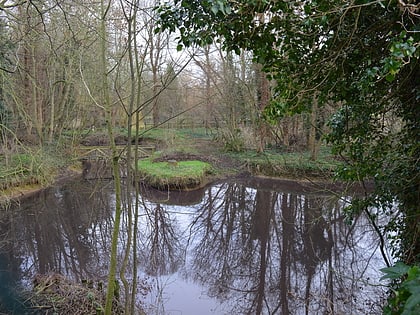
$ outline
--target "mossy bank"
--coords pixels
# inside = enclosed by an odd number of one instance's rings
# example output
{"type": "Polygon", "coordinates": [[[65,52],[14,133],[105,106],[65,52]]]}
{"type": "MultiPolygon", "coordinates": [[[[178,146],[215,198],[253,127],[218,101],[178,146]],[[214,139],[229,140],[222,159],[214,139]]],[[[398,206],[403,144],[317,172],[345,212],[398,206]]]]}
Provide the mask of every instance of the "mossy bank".
{"type": "Polygon", "coordinates": [[[179,161],[174,159],[158,160],[150,158],[140,160],[136,163],[139,176],[138,180],[144,181],[146,184],[159,189],[192,189],[200,187],[204,185],[208,182],[208,175],[212,174],[213,169],[210,163],[198,160],[189,160],[179,161]]]}

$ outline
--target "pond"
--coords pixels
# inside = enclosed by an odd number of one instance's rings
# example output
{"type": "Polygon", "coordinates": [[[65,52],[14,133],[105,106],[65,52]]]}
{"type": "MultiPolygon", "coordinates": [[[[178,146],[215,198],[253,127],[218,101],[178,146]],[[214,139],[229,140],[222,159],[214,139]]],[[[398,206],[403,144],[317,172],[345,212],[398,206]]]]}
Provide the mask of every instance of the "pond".
{"type": "MultiPolygon", "coordinates": [[[[133,197],[132,206],[137,202],[139,206],[138,220],[139,232],[136,238],[139,275],[138,299],[147,314],[201,314],[380,314],[385,288],[379,283],[380,271],[384,264],[379,248],[379,240],[366,218],[362,214],[351,225],[346,222],[343,209],[352,197],[350,193],[340,194],[316,186],[287,181],[248,177],[223,181],[191,192],[159,192],[143,187],[138,199],[133,197]]],[[[86,180],[76,178],[37,193],[3,209],[0,214],[0,313],[20,314],[16,291],[22,287],[30,287],[35,274],[60,273],[76,281],[84,279],[107,280],[108,267],[115,198],[112,181],[86,180]]],[[[127,240],[128,216],[124,216],[119,250],[121,259],[127,240]]]]}

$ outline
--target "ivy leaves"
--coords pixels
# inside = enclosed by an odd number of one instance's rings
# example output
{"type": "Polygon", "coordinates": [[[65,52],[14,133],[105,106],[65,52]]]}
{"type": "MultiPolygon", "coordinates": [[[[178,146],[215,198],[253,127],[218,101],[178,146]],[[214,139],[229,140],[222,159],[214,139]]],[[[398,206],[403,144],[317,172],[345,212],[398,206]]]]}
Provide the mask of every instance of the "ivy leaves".
{"type": "Polygon", "coordinates": [[[404,30],[398,36],[393,38],[391,44],[389,48],[389,54],[380,61],[380,66],[371,67],[366,70],[366,77],[372,81],[381,80],[379,79],[385,78],[389,82],[393,82],[396,78],[397,74],[400,72],[403,67],[410,64],[412,58],[419,58],[419,42],[415,42],[414,38],[412,36],[408,36],[407,32],[404,30]]]}
{"type": "MultiPolygon", "coordinates": [[[[410,58],[412,58],[416,52],[417,48],[415,45],[413,37],[408,37],[404,30],[393,42],[390,48],[390,56],[384,59],[382,62],[384,64],[383,71],[385,75],[386,80],[390,82],[394,81],[396,76],[400,71],[402,67],[410,63],[410,58]]],[[[419,43],[416,44],[419,45],[419,43]]]]}
{"type": "Polygon", "coordinates": [[[211,11],[212,11],[214,15],[217,15],[220,11],[223,15],[227,15],[230,14],[232,10],[227,1],[219,0],[211,0],[209,1],[210,3],[211,11]]]}
{"type": "Polygon", "coordinates": [[[384,309],[384,314],[387,315],[397,314],[406,315],[414,315],[420,313],[420,266],[409,266],[401,262],[397,262],[394,266],[380,270],[385,274],[380,280],[401,280],[401,284],[394,290],[393,295],[388,301],[388,305],[384,309]]]}

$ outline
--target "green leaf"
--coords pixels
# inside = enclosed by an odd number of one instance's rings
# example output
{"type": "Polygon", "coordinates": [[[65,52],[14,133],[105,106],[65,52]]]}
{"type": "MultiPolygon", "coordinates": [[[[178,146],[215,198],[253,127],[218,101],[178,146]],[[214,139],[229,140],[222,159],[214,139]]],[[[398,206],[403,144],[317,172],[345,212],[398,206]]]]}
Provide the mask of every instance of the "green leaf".
{"type": "Polygon", "coordinates": [[[420,314],[420,291],[416,293],[418,294],[413,294],[407,299],[404,308],[404,312],[403,310],[402,315],[415,315],[420,314]]]}
{"type": "Polygon", "coordinates": [[[386,279],[395,280],[400,278],[407,273],[410,267],[405,264],[402,262],[398,262],[393,266],[381,269],[379,270],[386,274],[380,278],[381,281],[386,279]]]}
{"type": "Polygon", "coordinates": [[[418,266],[412,266],[407,272],[407,280],[416,280],[420,282],[420,267],[418,266]]]}
{"type": "Polygon", "coordinates": [[[217,15],[217,14],[219,11],[219,5],[218,7],[217,3],[213,3],[212,7],[211,8],[212,13],[215,15],[217,15]]]}
{"type": "Polygon", "coordinates": [[[389,72],[386,76],[386,80],[389,82],[393,82],[395,79],[395,75],[390,73],[389,72]]]}

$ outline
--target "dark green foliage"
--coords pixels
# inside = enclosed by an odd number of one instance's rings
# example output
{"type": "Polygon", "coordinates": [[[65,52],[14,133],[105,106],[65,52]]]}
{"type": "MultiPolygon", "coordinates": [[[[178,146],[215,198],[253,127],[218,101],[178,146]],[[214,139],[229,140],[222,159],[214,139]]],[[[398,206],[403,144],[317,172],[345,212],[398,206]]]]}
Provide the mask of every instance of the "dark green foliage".
{"type": "MultiPolygon", "coordinates": [[[[328,101],[336,103],[338,109],[329,122],[330,132],[326,139],[333,145],[334,153],[341,156],[346,162],[337,175],[339,179],[374,183],[374,190],[369,192],[364,200],[355,200],[348,212],[350,218],[363,211],[372,214],[371,209],[375,209],[375,214],[369,217],[382,237],[389,235],[395,256],[412,265],[420,262],[420,66],[420,19],[418,9],[411,1],[392,0],[387,2],[369,1],[271,1],[267,0],[255,1],[178,1],[172,7],[160,7],[161,27],[172,31],[179,30],[179,46],[203,45],[219,40],[228,51],[238,51],[243,48],[253,52],[255,62],[263,63],[263,69],[276,83],[271,104],[265,110],[264,117],[273,121],[278,118],[307,110],[315,94],[321,107],[328,101]],[[386,214],[391,220],[386,226],[376,226],[375,221],[378,213],[386,214]]],[[[414,291],[411,280],[405,280],[398,290],[407,304],[402,304],[397,294],[386,310],[390,314],[414,314],[418,306],[408,297],[407,292],[420,296],[420,292],[414,291]]]]}
{"type": "MultiPolygon", "coordinates": [[[[337,155],[341,155],[347,162],[338,174],[339,179],[375,182],[375,190],[365,201],[354,204],[353,209],[358,213],[357,204],[367,207],[376,207],[388,213],[392,203],[399,202],[400,215],[389,213],[393,217],[403,221],[396,230],[403,245],[399,254],[407,261],[418,261],[419,247],[418,225],[419,217],[419,129],[419,112],[417,106],[420,96],[419,48],[418,17],[410,6],[403,6],[405,2],[391,1],[385,6],[382,2],[359,1],[355,4],[347,1],[316,1],[303,3],[299,1],[178,1],[172,6],[164,6],[157,9],[161,17],[161,28],[179,31],[179,47],[195,45],[205,45],[214,41],[220,41],[226,50],[237,51],[242,48],[253,52],[254,60],[263,64],[263,68],[276,83],[271,104],[265,110],[264,116],[271,120],[307,110],[315,92],[321,107],[328,101],[342,104],[330,122],[331,133],[327,137],[337,155]]],[[[398,226],[391,222],[392,227],[398,226]]]]}
{"type": "Polygon", "coordinates": [[[420,313],[420,270],[419,266],[408,266],[401,262],[399,262],[391,267],[380,270],[385,274],[381,280],[388,280],[400,282],[396,286],[396,287],[388,301],[388,305],[384,309],[383,315],[395,315],[399,314],[404,315],[415,315],[420,313]]]}

